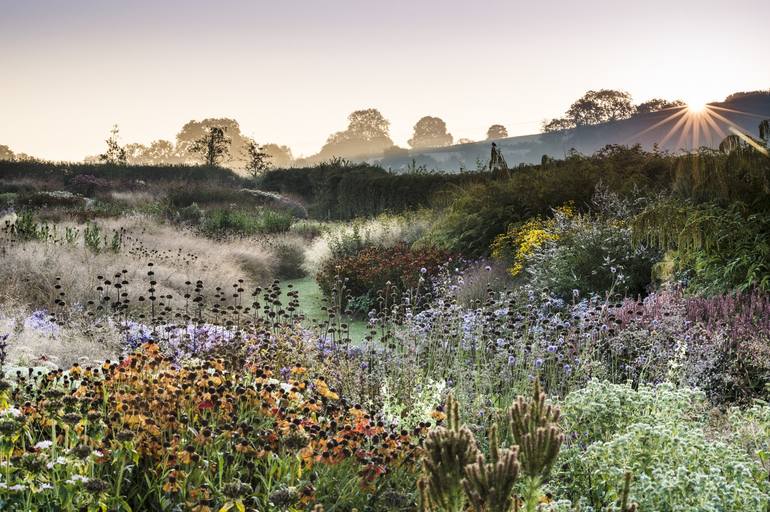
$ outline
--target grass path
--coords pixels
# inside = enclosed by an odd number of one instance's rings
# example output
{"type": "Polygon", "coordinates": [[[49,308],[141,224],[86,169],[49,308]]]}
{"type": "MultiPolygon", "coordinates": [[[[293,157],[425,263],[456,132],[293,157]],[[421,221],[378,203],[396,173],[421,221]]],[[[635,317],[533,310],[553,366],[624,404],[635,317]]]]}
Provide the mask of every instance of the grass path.
{"type": "MultiPolygon", "coordinates": [[[[289,290],[288,285],[292,285],[292,289],[299,291],[299,297],[300,307],[306,317],[310,320],[326,320],[326,312],[323,308],[323,294],[315,279],[308,277],[299,279],[287,280],[281,282],[281,286],[283,294],[282,303],[287,300],[285,294],[289,290]]],[[[367,332],[367,325],[365,321],[348,319],[344,319],[350,326],[350,337],[355,344],[361,343],[367,332]]]]}

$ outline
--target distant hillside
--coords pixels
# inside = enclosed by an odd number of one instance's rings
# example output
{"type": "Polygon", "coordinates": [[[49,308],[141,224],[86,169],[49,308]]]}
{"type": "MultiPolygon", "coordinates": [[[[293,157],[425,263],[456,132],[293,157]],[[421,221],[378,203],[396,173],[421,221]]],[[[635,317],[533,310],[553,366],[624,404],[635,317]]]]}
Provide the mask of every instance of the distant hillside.
{"type": "MultiPolygon", "coordinates": [[[[709,104],[710,122],[704,118],[701,124],[707,129],[698,130],[697,145],[686,119],[673,131],[682,116],[676,116],[677,111],[671,110],[638,115],[626,120],[578,128],[564,132],[539,134],[498,139],[494,141],[502,152],[509,166],[539,162],[544,155],[560,159],[573,148],[582,154],[590,154],[609,144],[633,145],[638,143],[650,150],[656,142],[661,149],[676,152],[702,146],[717,148],[724,135],[730,134],[729,127],[733,125],[745,133],[757,136],[758,124],[763,119],[770,119],[770,92],[731,95],[726,101],[709,104]]],[[[433,169],[445,171],[474,170],[478,165],[488,161],[490,153],[490,140],[427,150],[415,150],[397,158],[373,159],[369,161],[394,170],[405,170],[411,165],[424,166],[429,170],[433,169]]]]}

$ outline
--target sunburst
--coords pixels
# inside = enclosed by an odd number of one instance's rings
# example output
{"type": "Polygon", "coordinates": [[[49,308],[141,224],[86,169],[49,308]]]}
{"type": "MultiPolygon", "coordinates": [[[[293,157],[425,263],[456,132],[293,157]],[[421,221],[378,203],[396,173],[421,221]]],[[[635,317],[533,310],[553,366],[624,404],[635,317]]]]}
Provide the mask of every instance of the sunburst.
{"type": "Polygon", "coordinates": [[[735,123],[722,113],[730,113],[759,118],[763,117],[751,113],[719,106],[697,98],[693,98],[684,105],[669,108],[662,111],[669,113],[664,118],[632,136],[627,141],[637,140],[642,135],[662,126],[670,124],[669,128],[659,144],[663,145],[671,140],[675,140],[678,148],[691,151],[698,151],[703,143],[714,147],[729,134],[735,134],[751,146],[761,148],[766,155],[767,150],[758,145],[755,140],[735,123]]]}

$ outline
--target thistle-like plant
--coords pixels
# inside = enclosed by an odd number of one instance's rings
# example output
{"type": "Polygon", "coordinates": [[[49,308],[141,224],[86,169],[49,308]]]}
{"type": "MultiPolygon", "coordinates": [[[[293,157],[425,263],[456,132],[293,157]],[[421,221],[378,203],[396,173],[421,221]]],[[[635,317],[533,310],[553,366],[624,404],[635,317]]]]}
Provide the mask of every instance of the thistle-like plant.
{"type": "Polygon", "coordinates": [[[459,419],[459,405],[451,394],[447,400],[447,426],[433,430],[425,442],[425,453],[423,465],[423,476],[419,483],[421,502],[421,510],[426,511],[463,512],[466,501],[462,483],[465,467],[476,462],[479,452],[472,432],[466,427],[461,427],[459,419]]]}
{"type": "Polygon", "coordinates": [[[468,500],[476,512],[509,512],[516,503],[512,495],[513,488],[519,473],[520,465],[518,461],[518,447],[506,448],[498,448],[498,439],[496,426],[493,425],[489,432],[490,462],[486,462],[483,455],[478,454],[475,462],[464,467],[465,478],[462,482],[468,500]]]}
{"type": "Polygon", "coordinates": [[[548,475],[556,460],[564,437],[557,425],[560,414],[559,408],[546,403],[546,395],[542,390],[538,379],[536,378],[532,397],[529,401],[520,395],[510,409],[508,415],[508,423],[515,442],[519,449],[522,473],[526,478],[524,501],[528,512],[536,510],[541,485],[548,475]]]}
{"type": "Polygon", "coordinates": [[[547,477],[558,455],[564,437],[557,426],[560,415],[560,411],[558,407],[546,403],[546,395],[542,390],[539,382],[536,378],[532,399],[528,401],[520,395],[511,407],[508,414],[509,426],[516,444],[519,448],[519,457],[521,461],[523,474],[529,477],[547,477]]]}

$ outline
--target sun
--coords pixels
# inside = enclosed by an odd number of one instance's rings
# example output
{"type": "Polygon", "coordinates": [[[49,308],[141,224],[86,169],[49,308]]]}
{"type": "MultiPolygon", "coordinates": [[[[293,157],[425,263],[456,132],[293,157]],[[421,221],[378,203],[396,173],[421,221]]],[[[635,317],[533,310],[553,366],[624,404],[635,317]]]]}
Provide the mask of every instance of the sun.
{"type": "Polygon", "coordinates": [[[700,97],[696,95],[693,95],[685,101],[687,110],[690,114],[691,113],[695,114],[704,112],[708,107],[708,100],[704,97],[700,97]]]}

